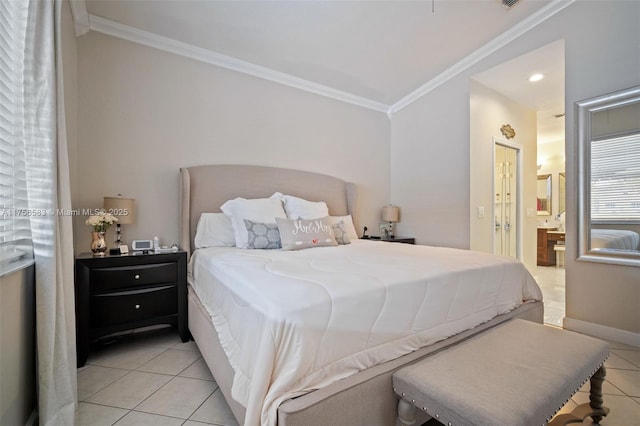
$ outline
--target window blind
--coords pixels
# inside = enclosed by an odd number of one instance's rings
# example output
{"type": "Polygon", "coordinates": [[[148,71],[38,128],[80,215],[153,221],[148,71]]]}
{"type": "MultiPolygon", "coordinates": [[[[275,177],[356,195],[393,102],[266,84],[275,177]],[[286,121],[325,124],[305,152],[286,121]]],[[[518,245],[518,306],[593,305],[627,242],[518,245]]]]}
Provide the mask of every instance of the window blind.
{"type": "Polygon", "coordinates": [[[26,160],[23,116],[24,106],[23,95],[24,45],[26,26],[27,2],[9,1],[0,3],[0,272],[9,264],[32,255],[32,248],[29,211],[28,206],[26,172],[26,160]]]}
{"type": "Polygon", "coordinates": [[[595,222],[623,222],[640,223],[640,131],[622,136],[604,138],[591,141],[591,219],[595,222]]]}

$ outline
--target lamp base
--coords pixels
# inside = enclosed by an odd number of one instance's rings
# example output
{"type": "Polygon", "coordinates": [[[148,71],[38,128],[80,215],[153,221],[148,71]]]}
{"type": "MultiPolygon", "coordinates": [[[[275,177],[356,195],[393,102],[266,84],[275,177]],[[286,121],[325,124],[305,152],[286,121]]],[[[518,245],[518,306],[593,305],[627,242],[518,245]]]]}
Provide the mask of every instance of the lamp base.
{"type": "Polygon", "coordinates": [[[379,232],[381,237],[386,239],[390,239],[394,238],[395,233],[394,230],[394,223],[392,222],[384,222],[379,224],[379,232]]]}

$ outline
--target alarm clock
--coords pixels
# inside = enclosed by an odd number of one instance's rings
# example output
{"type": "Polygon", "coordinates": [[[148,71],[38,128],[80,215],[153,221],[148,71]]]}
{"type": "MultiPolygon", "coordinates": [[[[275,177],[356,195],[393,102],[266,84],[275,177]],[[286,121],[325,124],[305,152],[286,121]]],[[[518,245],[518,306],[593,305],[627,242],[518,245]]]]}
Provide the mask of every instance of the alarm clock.
{"type": "Polygon", "coordinates": [[[132,250],[137,251],[149,251],[154,249],[153,242],[153,240],[134,240],[132,243],[132,250]]]}

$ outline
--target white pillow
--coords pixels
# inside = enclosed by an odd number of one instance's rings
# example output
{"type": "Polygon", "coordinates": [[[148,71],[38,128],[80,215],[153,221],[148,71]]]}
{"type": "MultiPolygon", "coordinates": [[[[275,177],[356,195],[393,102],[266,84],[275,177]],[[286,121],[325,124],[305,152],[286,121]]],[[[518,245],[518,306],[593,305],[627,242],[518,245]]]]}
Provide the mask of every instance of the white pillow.
{"type": "Polygon", "coordinates": [[[274,193],[270,198],[250,199],[238,198],[225,202],[220,208],[222,212],[231,218],[231,222],[234,230],[235,240],[235,245],[240,248],[248,248],[248,233],[244,221],[246,219],[254,222],[265,223],[276,223],[276,218],[286,218],[286,214],[282,205],[282,193],[274,193]]]}
{"type": "Polygon", "coordinates": [[[223,213],[202,213],[198,221],[194,243],[196,249],[210,247],[231,247],[235,246],[235,236],[233,227],[230,218],[223,213]]]}
{"type": "Polygon", "coordinates": [[[285,195],[283,197],[284,208],[288,219],[303,219],[308,220],[322,218],[329,216],[328,208],[325,202],[312,202],[301,198],[285,195]]]}
{"type": "Polygon", "coordinates": [[[329,218],[331,223],[334,224],[340,223],[340,221],[343,221],[345,229],[346,234],[350,240],[356,240],[359,238],[354,226],[353,221],[351,215],[344,216],[330,216],[329,218]]]}

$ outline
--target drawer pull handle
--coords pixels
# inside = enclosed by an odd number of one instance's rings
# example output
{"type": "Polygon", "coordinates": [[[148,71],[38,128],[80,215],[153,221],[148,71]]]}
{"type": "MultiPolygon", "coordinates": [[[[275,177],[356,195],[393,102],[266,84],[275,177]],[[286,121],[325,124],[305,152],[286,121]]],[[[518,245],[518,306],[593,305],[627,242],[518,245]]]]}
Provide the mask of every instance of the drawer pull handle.
{"type": "Polygon", "coordinates": [[[139,276],[141,275],[137,274],[133,277],[137,280],[141,277],[139,276]]]}
{"type": "Polygon", "coordinates": [[[141,306],[138,304],[136,304],[135,307],[135,309],[140,309],[141,306]]]}

